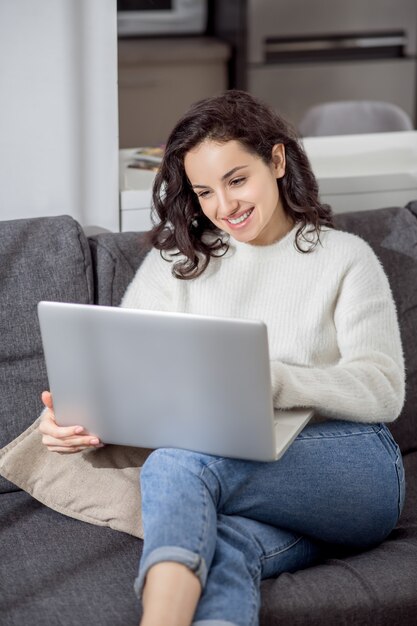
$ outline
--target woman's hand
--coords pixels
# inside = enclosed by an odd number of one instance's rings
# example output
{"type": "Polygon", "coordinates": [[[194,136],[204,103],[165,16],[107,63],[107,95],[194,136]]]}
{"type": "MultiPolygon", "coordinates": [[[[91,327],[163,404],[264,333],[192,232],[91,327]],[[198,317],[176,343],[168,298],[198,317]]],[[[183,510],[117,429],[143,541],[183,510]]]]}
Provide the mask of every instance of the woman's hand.
{"type": "Polygon", "coordinates": [[[54,413],[52,396],[49,391],[42,392],[42,401],[45,406],[45,410],[42,415],[39,430],[42,435],[42,443],[51,451],[63,453],[74,453],[86,449],[103,447],[103,445],[97,437],[93,435],[89,435],[82,426],[78,426],[62,427],[57,425],[54,413]]]}

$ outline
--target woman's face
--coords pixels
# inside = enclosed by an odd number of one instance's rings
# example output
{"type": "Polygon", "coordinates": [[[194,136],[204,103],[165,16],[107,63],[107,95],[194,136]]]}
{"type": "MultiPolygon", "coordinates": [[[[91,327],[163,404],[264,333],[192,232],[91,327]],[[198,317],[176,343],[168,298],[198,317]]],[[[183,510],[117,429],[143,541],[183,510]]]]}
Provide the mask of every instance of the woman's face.
{"type": "Polygon", "coordinates": [[[186,174],[198,198],[203,213],[220,229],[231,234],[236,240],[257,245],[267,245],[281,238],[292,228],[292,222],[285,214],[278,190],[277,179],[285,174],[285,153],[283,144],[274,145],[269,166],[257,155],[248,152],[239,141],[233,140],[223,143],[218,143],[207,139],[186,154],[184,162],[186,174]]]}

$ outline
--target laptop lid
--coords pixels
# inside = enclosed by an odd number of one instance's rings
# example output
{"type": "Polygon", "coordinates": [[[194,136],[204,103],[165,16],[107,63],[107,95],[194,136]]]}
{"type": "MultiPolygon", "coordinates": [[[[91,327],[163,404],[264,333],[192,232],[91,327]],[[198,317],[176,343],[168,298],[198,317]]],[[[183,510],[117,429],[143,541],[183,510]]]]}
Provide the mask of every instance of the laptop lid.
{"type": "Polygon", "coordinates": [[[266,324],[259,321],[126,309],[110,307],[50,302],[40,302],[38,311],[50,387],[53,396],[57,422],[62,425],[81,424],[104,442],[142,447],[179,447],[216,455],[259,460],[273,460],[277,455],[266,324]]]}

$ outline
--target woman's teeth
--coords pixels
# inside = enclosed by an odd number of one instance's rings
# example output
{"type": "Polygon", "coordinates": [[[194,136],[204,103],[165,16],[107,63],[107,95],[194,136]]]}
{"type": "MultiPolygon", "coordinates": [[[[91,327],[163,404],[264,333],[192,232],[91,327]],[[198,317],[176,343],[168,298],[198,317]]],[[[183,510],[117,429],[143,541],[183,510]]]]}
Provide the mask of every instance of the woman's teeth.
{"type": "Polygon", "coordinates": [[[244,221],[248,218],[252,211],[252,209],[250,209],[238,218],[234,219],[229,218],[227,221],[229,221],[231,224],[236,225],[243,222],[244,221]]]}

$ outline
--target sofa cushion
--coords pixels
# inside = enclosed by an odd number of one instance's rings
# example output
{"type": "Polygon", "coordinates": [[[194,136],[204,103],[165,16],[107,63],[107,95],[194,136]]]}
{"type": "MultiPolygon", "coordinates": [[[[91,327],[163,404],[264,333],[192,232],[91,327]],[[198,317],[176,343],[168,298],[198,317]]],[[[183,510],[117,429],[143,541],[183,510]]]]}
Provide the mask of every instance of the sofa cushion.
{"type": "MultiPolygon", "coordinates": [[[[40,393],[48,387],[37,315],[37,305],[40,300],[48,300],[93,303],[93,278],[89,246],[82,230],[75,220],[67,216],[57,217],[0,221],[0,327],[1,331],[0,354],[0,448],[15,438],[37,418],[41,409],[40,393]]],[[[0,476],[0,492],[16,488],[0,476]]]]}
{"type": "Polygon", "coordinates": [[[4,626],[129,626],[137,626],[140,614],[140,606],[133,589],[142,545],[140,540],[128,535],[66,517],[42,505],[24,492],[2,494],[0,498],[0,612],[0,623],[4,626]]]}
{"type": "Polygon", "coordinates": [[[339,228],[359,235],[369,243],[382,263],[388,276],[397,308],[401,331],[406,368],[406,399],[402,413],[398,420],[389,425],[403,452],[417,449],[417,285],[417,202],[412,202],[405,208],[389,208],[336,215],[336,224],[339,228]]]}
{"type": "Polygon", "coordinates": [[[109,527],[142,538],[143,532],[141,516],[139,473],[151,450],[129,446],[109,445],[99,449],[85,450],[77,454],[58,454],[49,452],[43,444],[38,427],[40,417],[16,439],[0,450],[0,474],[47,506],[59,512],[86,522],[109,527]]]}

